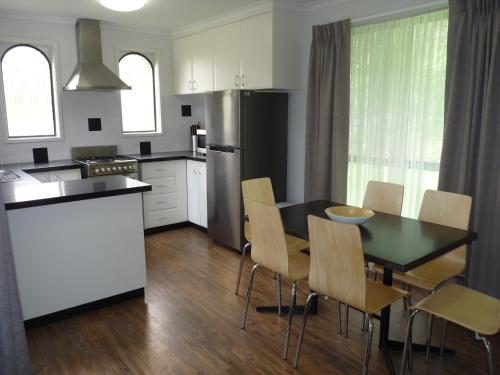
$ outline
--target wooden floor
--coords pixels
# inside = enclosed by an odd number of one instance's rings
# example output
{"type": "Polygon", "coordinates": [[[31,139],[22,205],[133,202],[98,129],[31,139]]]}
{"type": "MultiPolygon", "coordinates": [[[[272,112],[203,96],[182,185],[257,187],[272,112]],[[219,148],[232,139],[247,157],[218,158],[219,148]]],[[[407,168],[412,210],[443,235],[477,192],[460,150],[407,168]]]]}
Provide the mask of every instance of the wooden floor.
{"type": "MultiPolygon", "coordinates": [[[[291,367],[291,358],[287,362],[280,358],[287,320],[272,314],[255,313],[254,306],[261,304],[275,304],[276,288],[270,273],[262,270],[257,272],[246,331],[239,328],[244,299],[242,292],[239,297],[233,294],[239,259],[238,253],[216,245],[202,232],[192,227],[146,236],[148,281],[145,299],[140,298],[97,310],[65,320],[28,330],[28,340],[34,374],[273,374],[288,373],[311,374],[360,374],[365,337],[360,328],[360,314],[353,311],[350,315],[349,339],[337,335],[336,305],[330,301],[320,301],[320,313],[309,320],[304,340],[301,362],[297,371],[291,367]]],[[[424,356],[420,352],[414,355],[414,374],[486,374],[486,362],[482,344],[474,340],[472,334],[450,324],[448,344],[457,350],[456,356],[434,357],[428,366],[424,364],[424,356]]],[[[396,303],[393,309],[391,335],[401,339],[406,320],[403,316],[401,303],[396,303]]],[[[370,374],[385,374],[387,369],[374,337],[370,367],[370,374]]],[[[295,316],[291,344],[291,357],[294,352],[301,317],[295,316]]],[[[421,318],[415,328],[416,341],[422,341],[426,323],[421,318]]],[[[308,286],[303,282],[298,294],[298,303],[304,302],[308,286]]],[[[250,265],[247,260],[241,291],[246,288],[250,265]]],[[[492,341],[493,347],[500,353],[500,340],[496,336],[492,341]]],[[[438,343],[441,323],[437,321],[434,340],[438,343]]],[[[394,352],[393,357],[395,365],[399,370],[400,353],[394,352]]],[[[495,363],[500,370],[500,354],[495,363]]],[[[288,296],[289,283],[283,288],[288,296]]],[[[375,334],[379,335],[377,321],[375,334]]]]}

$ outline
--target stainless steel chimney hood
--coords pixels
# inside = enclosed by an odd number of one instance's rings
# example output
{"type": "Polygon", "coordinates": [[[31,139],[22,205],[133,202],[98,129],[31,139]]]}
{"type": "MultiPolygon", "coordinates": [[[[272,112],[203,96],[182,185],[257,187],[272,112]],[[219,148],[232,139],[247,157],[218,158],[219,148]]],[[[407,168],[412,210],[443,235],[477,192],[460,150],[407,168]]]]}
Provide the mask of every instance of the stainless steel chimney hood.
{"type": "Polygon", "coordinates": [[[63,90],[72,91],[106,91],[129,90],[132,88],[122,81],[119,77],[103,64],[102,59],[102,51],[100,29],[100,24],[98,20],[85,19],[79,18],[76,24],[76,35],[78,59],[78,64],[63,90]]]}

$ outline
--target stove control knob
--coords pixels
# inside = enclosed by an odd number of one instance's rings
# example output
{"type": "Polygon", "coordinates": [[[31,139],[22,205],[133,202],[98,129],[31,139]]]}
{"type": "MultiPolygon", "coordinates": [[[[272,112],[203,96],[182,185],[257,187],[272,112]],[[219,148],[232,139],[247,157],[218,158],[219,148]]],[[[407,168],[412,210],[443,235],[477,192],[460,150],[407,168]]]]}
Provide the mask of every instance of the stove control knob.
{"type": "Polygon", "coordinates": [[[99,168],[95,168],[94,171],[96,174],[100,172],[100,169],[99,168]]]}
{"type": "Polygon", "coordinates": [[[126,165],[122,168],[125,170],[129,169],[129,166],[126,165]]]}
{"type": "Polygon", "coordinates": [[[111,170],[110,166],[109,168],[108,166],[107,171],[110,172],[111,170]]]}
{"type": "Polygon", "coordinates": [[[112,167],[112,170],[115,171],[117,170],[116,167],[112,167]]]}
{"type": "Polygon", "coordinates": [[[121,171],[122,169],[121,165],[120,167],[119,165],[118,170],[121,171]]]}

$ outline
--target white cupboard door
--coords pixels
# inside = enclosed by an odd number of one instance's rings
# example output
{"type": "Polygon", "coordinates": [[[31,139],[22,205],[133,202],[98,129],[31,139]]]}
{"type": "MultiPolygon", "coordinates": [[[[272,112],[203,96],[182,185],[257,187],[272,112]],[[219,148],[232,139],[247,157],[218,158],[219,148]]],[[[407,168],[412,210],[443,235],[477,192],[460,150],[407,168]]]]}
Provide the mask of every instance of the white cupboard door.
{"type": "Polygon", "coordinates": [[[241,33],[240,28],[242,22],[238,21],[215,28],[213,32],[214,64],[214,90],[228,90],[240,88],[241,62],[241,33]]]}
{"type": "Polygon", "coordinates": [[[192,84],[193,92],[201,93],[215,90],[214,89],[213,78],[213,69],[214,65],[213,60],[213,43],[212,30],[208,30],[192,35],[190,38],[192,45],[192,64],[193,80],[192,84]]]}
{"type": "Polygon", "coordinates": [[[260,15],[245,19],[241,21],[241,55],[242,77],[242,89],[260,89],[272,87],[272,13],[265,13],[260,15]]]}
{"type": "Polygon", "coordinates": [[[173,40],[173,46],[172,48],[174,64],[174,76],[175,94],[187,94],[192,92],[192,42],[192,37],[190,36],[173,40]]]}
{"type": "Polygon", "coordinates": [[[207,228],[207,190],[206,167],[206,163],[200,162],[198,163],[200,194],[200,205],[199,203],[200,211],[200,226],[207,228]]]}
{"type": "Polygon", "coordinates": [[[199,206],[200,202],[199,181],[197,169],[197,162],[188,159],[186,168],[187,174],[187,179],[188,201],[188,220],[195,224],[200,225],[200,213],[199,206]]]}

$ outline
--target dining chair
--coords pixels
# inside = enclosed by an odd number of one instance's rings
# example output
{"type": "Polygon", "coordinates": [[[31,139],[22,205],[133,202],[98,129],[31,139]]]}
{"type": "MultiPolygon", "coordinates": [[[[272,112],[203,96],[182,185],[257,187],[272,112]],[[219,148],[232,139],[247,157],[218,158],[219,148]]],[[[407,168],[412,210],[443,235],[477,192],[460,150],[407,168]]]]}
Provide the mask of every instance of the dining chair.
{"type": "Polygon", "coordinates": [[[241,328],[245,328],[253,281],[255,273],[258,267],[266,268],[292,281],[291,296],[289,307],[287,332],[283,352],[283,358],[286,359],[290,337],[293,314],[296,302],[296,291],[298,281],[308,277],[309,271],[309,256],[301,251],[308,249],[309,245],[308,241],[285,234],[280,212],[276,206],[268,205],[247,199],[245,203],[249,218],[252,235],[252,245],[251,258],[254,263],[251,271],[243,314],[241,328]]]}
{"type": "Polygon", "coordinates": [[[297,369],[300,352],[312,299],[315,295],[323,295],[335,299],[368,315],[368,331],[363,368],[363,374],[367,374],[371,345],[373,334],[374,314],[406,295],[405,291],[378,283],[366,278],[365,273],[364,257],[359,226],[341,223],[309,215],[308,222],[311,260],[309,275],[309,288],[314,291],[308,296],[303,317],[294,360],[293,367],[297,369]]]}
{"type": "MultiPolygon", "coordinates": [[[[245,200],[248,199],[257,201],[269,205],[275,205],[275,199],[270,178],[264,177],[266,178],[260,178],[242,181],[242,192],[245,216],[247,213],[245,200]]],[[[251,246],[251,231],[249,222],[245,219],[244,226],[244,234],[246,241],[241,253],[240,262],[236,285],[235,294],[238,295],[243,266],[247,251],[251,246]]],[[[278,282],[279,295],[281,290],[280,285],[280,279],[278,282]]]]}
{"type": "MultiPolygon", "coordinates": [[[[381,212],[387,214],[401,216],[404,192],[404,186],[399,184],[379,181],[369,181],[366,188],[362,207],[370,209],[377,212],[381,212]]],[[[378,273],[383,273],[383,267],[372,263],[367,263],[367,274],[371,271],[376,275],[378,273]]],[[[362,329],[366,330],[366,317],[363,317],[362,324],[362,329]]],[[[348,322],[348,310],[347,308],[346,318],[346,322],[348,322]]]]}
{"type": "MultiPolygon", "coordinates": [[[[448,282],[454,280],[458,280],[467,286],[467,280],[464,274],[467,256],[466,244],[456,249],[449,252],[442,256],[413,269],[405,273],[393,272],[393,279],[410,286],[416,287],[429,293],[433,293],[448,282]]],[[[468,229],[472,202],[472,198],[468,196],[449,192],[430,190],[425,191],[419,215],[419,220],[464,230],[468,229]]],[[[432,335],[432,318],[430,315],[428,323],[428,330],[427,334],[429,343],[432,335]]],[[[447,322],[446,320],[443,327],[442,342],[442,348],[446,338],[447,322]]],[[[426,362],[428,362],[429,356],[429,351],[427,351],[426,358],[426,362]]]]}
{"type": "MultiPolygon", "coordinates": [[[[496,335],[500,330],[500,300],[481,293],[458,284],[448,284],[429,296],[420,301],[414,306],[410,307],[411,312],[408,324],[400,372],[401,375],[404,374],[407,359],[411,368],[412,329],[415,316],[422,311],[428,313],[430,317],[437,317],[456,324],[477,334],[483,342],[487,355],[489,374],[493,375],[494,371],[493,362],[492,348],[487,336],[496,335]]],[[[430,339],[427,342],[427,352],[429,352],[430,344],[430,339]]]]}

